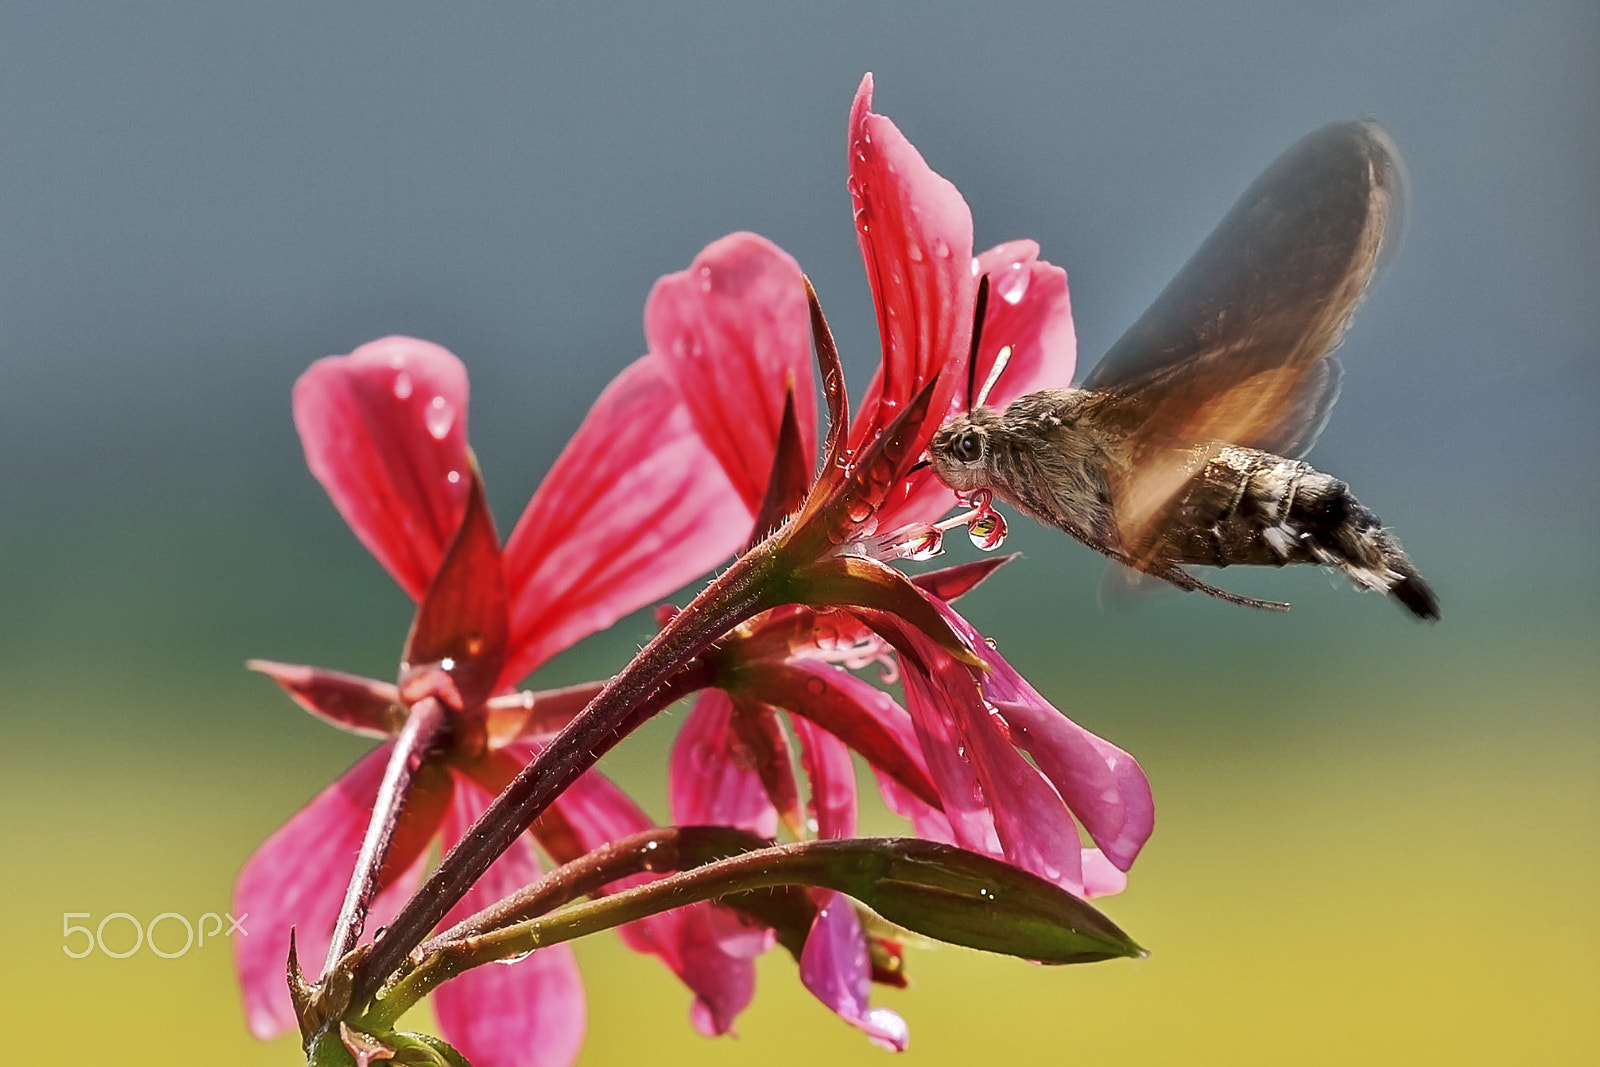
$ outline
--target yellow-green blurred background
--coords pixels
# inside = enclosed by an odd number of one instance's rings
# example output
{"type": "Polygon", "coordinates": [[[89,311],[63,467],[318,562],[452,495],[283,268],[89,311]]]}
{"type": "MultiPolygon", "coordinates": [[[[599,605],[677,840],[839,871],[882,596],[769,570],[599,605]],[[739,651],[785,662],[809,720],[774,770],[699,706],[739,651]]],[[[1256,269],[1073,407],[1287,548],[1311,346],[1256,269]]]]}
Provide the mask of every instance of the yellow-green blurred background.
{"type": "MultiPolygon", "coordinates": [[[[1404,243],[1347,339],[1345,395],[1313,457],[1393,524],[1444,600],[1444,622],[1425,628],[1317,573],[1224,576],[1227,586],[1295,600],[1287,618],[1171,594],[1120,612],[1097,607],[1098,557],[1019,521],[1009,545],[1027,554],[968,600],[966,611],[1063,710],[1138,755],[1156,787],[1159,828],[1109,913],[1153,952],[1148,960],[1052,970],[948,948],[913,951],[911,990],[876,994],[912,1024],[911,1062],[1583,1064],[1600,1061],[1600,796],[1597,372],[1600,154],[1593,114],[1600,17],[1576,4],[1365,3],[1309,14],[1250,4],[1083,8],[1068,4],[719,6],[448,10],[389,4],[220,9],[59,4],[0,15],[0,838],[0,1010],[6,1051],[20,1063],[293,1063],[294,1042],[258,1045],[245,1034],[226,947],[72,960],[63,953],[63,913],[198,916],[227,909],[233,875],[264,837],[366,749],[300,713],[241,663],[252,655],[388,676],[408,623],[407,602],[346,531],[303,466],[288,414],[288,387],[310,360],[394,331],[429,337],[460,353],[473,375],[472,435],[504,530],[606,379],[644,349],[638,315],[651,282],[727,231],[755,228],[793,252],[818,285],[860,390],[877,349],[844,189],[844,117],[861,72],[877,72],[877,102],[972,203],[980,247],[1025,235],[1070,272],[1084,366],[1117,337],[1271,156],[1325,120],[1373,115],[1406,152],[1414,192],[1404,243]]],[[[685,1023],[687,996],[658,965],[601,938],[581,946],[592,1024],[582,1063],[883,1063],[886,1057],[801,993],[791,964],[774,954],[737,1038],[703,1041],[685,1023]]],[[[618,751],[607,766],[658,814],[674,711],[618,751]]],[[[537,679],[552,685],[611,672],[650,630],[642,615],[562,658],[537,679]]]]}

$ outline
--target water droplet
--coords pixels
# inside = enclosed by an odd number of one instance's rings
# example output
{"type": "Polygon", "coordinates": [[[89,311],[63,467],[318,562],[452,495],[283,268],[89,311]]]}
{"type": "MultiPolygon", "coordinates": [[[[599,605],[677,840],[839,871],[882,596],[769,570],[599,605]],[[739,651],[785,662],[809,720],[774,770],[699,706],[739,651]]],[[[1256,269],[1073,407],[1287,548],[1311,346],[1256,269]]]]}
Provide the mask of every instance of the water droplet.
{"type": "Polygon", "coordinates": [[[1003,545],[1007,532],[1007,527],[1004,518],[996,512],[988,511],[970,522],[967,528],[969,536],[975,546],[984,551],[991,551],[1003,545]]]}
{"type": "Polygon", "coordinates": [[[413,380],[407,372],[400,371],[393,380],[392,391],[396,399],[405,400],[411,396],[414,388],[413,380]]]}
{"type": "Polygon", "coordinates": [[[702,292],[709,293],[712,288],[712,268],[709,266],[701,266],[698,271],[699,277],[699,286],[702,292]]]}
{"type": "Polygon", "coordinates": [[[446,481],[452,485],[459,484],[462,479],[461,471],[452,470],[446,473],[446,481]]]}
{"type": "Polygon", "coordinates": [[[930,526],[927,531],[909,545],[905,555],[909,559],[915,561],[924,561],[939,555],[942,551],[942,532],[930,526]]]}
{"type": "Polygon", "coordinates": [[[873,460],[867,472],[868,481],[877,486],[886,486],[892,481],[894,473],[894,463],[886,456],[881,454],[873,460]]]}
{"type": "Polygon", "coordinates": [[[1009,304],[1014,305],[1019,303],[1027,291],[1030,281],[1030,274],[1021,263],[1013,263],[999,286],[999,296],[1009,304]]]}
{"type": "Polygon", "coordinates": [[[521,962],[529,958],[534,954],[534,949],[509,957],[498,959],[494,961],[499,964],[506,965],[513,965],[521,962]]]}
{"type": "Polygon", "coordinates": [[[813,676],[808,678],[805,684],[806,689],[809,694],[814,697],[822,697],[827,693],[828,687],[826,682],[820,677],[813,676]]]}
{"type": "Polygon", "coordinates": [[[861,523],[871,516],[873,510],[871,505],[863,500],[853,500],[848,505],[846,515],[852,523],[861,523]]]}
{"type": "Polygon", "coordinates": [[[907,248],[907,253],[910,259],[915,262],[920,262],[925,258],[920,246],[914,243],[910,243],[907,248]]]}
{"type": "Polygon", "coordinates": [[[935,238],[932,246],[934,254],[940,258],[947,259],[951,257],[951,250],[947,242],[940,238],[935,238]]]}
{"type": "Polygon", "coordinates": [[[424,422],[427,432],[436,440],[442,441],[448,436],[455,422],[455,410],[444,396],[434,396],[424,411],[424,422]]]}

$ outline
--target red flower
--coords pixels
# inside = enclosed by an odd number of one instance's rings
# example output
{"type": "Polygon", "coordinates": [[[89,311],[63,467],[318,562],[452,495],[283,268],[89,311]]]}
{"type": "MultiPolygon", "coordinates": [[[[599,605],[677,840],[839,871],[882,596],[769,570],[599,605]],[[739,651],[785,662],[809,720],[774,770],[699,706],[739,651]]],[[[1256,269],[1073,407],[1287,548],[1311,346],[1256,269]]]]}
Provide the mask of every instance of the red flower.
{"type": "MultiPolygon", "coordinates": [[[[973,257],[971,213],[955,188],[932,171],[890,120],[870,112],[871,76],[863,81],[850,117],[849,166],[857,229],[878,314],[884,358],[851,430],[811,491],[801,515],[778,535],[793,542],[808,537],[808,523],[826,526],[816,564],[875,586],[885,601],[921,611],[778,609],[746,624],[706,656],[718,687],[702,694],[679,735],[670,772],[674,822],[731,824],[770,837],[781,820],[795,836],[853,836],[857,798],[846,749],[854,748],[873,765],[889,806],[911,819],[919,834],[1006,858],[1083,896],[1116,891],[1153,825],[1148,781],[1129,755],[1071,723],[1020,678],[944,601],[964,593],[993,567],[970,567],[925,576],[919,590],[882,562],[927,546],[931,523],[958,502],[950,491],[914,462],[938,425],[969,402],[967,361],[978,278],[988,275],[991,288],[976,371],[982,382],[1006,347],[1010,362],[990,394],[996,403],[1071,379],[1076,351],[1064,271],[1038,260],[1036,244],[1018,240],[973,257]],[[941,618],[988,670],[976,672],[912,621],[911,614],[941,618]],[[876,660],[903,677],[906,707],[848,670],[876,660]],[[789,712],[811,798],[804,812],[780,710],[789,712]],[[1073,812],[1082,820],[1098,847],[1081,850],[1073,812]],[[922,412],[909,411],[925,387],[932,388],[922,412]]],[[[801,959],[801,977],[819,998],[878,1042],[904,1048],[906,1034],[898,1017],[866,1008],[867,951],[850,907],[829,895],[801,959]]],[[[679,327],[722,365],[738,353],[777,346],[798,354],[810,339],[791,314],[780,332],[759,305],[701,304],[688,290],[676,308],[679,327]]],[[[747,261],[773,271],[776,280],[746,289],[766,300],[790,283],[789,260],[773,249],[747,261]]],[[[773,469],[775,433],[764,425],[747,434],[749,467],[773,469]]],[[[842,382],[827,382],[836,423],[843,419],[842,382]]]]}
{"type": "MultiPolygon", "coordinates": [[[[312,365],[294,389],[295,417],[311,468],[358,536],[419,606],[399,686],[306,667],[257,663],[309,710],[346,729],[379,737],[395,736],[420,700],[438,700],[450,716],[445,740],[418,770],[384,865],[367,929],[379,929],[417,883],[428,845],[436,836],[449,847],[536,750],[544,720],[569,717],[593,691],[517,695],[511,686],[551,655],[686,582],[728,556],[750,529],[750,509],[732,489],[662,356],[646,355],[608,387],[532,499],[502,550],[493,532],[466,440],[467,378],[459,360],[437,346],[408,338],[388,338],[312,365]]],[[[336,915],[392,743],[386,741],[275,833],[248,862],[236,887],[236,909],[251,914],[258,934],[235,945],[251,1031],[266,1038],[295,1025],[283,978],[289,928],[295,927],[300,960],[314,963],[326,952],[336,915]]],[[[475,1062],[565,1065],[576,1055],[584,1030],[582,994],[571,952],[560,946],[510,967],[479,968],[440,988],[434,1003],[442,1030],[475,1062]]],[[[618,789],[591,772],[533,828],[545,851],[562,861],[650,823],[618,789]]],[[[658,952],[723,1016],[740,1005],[748,960],[686,956],[670,930],[658,934],[658,952]]],[[[526,835],[489,870],[446,921],[452,922],[531,880],[539,871],[533,843],[526,835]]]]}

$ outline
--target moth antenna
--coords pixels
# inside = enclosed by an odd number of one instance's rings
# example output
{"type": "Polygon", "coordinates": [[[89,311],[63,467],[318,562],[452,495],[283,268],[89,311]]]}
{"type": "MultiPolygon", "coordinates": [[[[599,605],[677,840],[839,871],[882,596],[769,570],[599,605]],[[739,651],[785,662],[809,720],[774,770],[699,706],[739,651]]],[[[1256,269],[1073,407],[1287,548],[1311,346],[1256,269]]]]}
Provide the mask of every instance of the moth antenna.
{"type": "Polygon", "coordinates": [[[967,410],[971,410],[974,405],[974,392],[977,361],[986,311],[989,288],[989,276],[986,274],[980,277],[976,296],[974,318],[970,342],[966,392],[967,410]]]}
{"type": "Polygon", "coordinates": [[[998,381],[1008,364],[1013,351],[1012,346],[1007,345],[1000,350],[994,365],[975,401],[976,406],[982,406],[986,404],[991,391],[998,381]]]}

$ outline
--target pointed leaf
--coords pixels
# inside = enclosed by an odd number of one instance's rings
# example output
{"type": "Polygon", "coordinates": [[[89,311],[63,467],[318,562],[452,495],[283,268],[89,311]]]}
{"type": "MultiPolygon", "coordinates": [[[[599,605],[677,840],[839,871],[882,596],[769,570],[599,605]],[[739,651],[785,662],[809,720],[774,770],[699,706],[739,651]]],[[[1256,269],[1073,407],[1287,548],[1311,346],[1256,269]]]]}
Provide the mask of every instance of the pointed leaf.
{"type": "Polygon", "coordinates": [[[389,737],[400,730],[403,716],[398,690],[393,684],[335,671],[258,659],[246,661],[247,668],[264,674],[280,686],[305,710],[344,730],[367,737],[389,737]]]}
{"type": "MultiPolygon", "coordinates": [[[[415,616],[403,658],[403,673],[419,668],[430,669],[437,665],[452,681],[456,702],[444,701],[456,711],[478,708],[495,689],[505,654],[508,629],[507,602],[499,545],[475,463],[469,467],[470,493],[462,524],[415,616]]],[[[402,694],[410,705],[427,694],[402,682],[402,694]]]]}
{"type": "Polygon", "coordinates": [[[837,470],[843,466],[846,433],[849,419],[849,409],[842,363],[816,293],[809,279],[805,277],[804,284],[808,307],[813,345],[821,377],[828,412],[829,424],[820,467],[819,484],[833,485],[837,478],[837,470]]]}
{"type": "Polygon", "coordinates": [[[782,885],[809,885],[844,892],[892,923],[919,934],[952,943],[1048,963],[1073,963],[1144,954],[1142,950],[1100,912],[1056,885],[1006,862],[958,848],[914,838],[811,841],[770,847],[715,861],[601,899],[573,904],[554,912],[475,939],[461,956],[470,965],[525,948],[550,945],[690,903],[782,885]]]}
{"type": "Polygon", "coordinates": [[[1006,555],[985,557],[969,562],[911,576],[912,583],[933,596],[946,602],[954,601],[969,592],[1001,566],[1020,557],[1018,552],[1006,555]]]}
{"type": "Polygon", "coordinates": [[[799,510],[804,501],[811,483],[809,457],[802,442],[792,388],[786,396],[776,453],[752,531],[745,547],[746,551],[763,541],[790,516],[799,510]]]}

